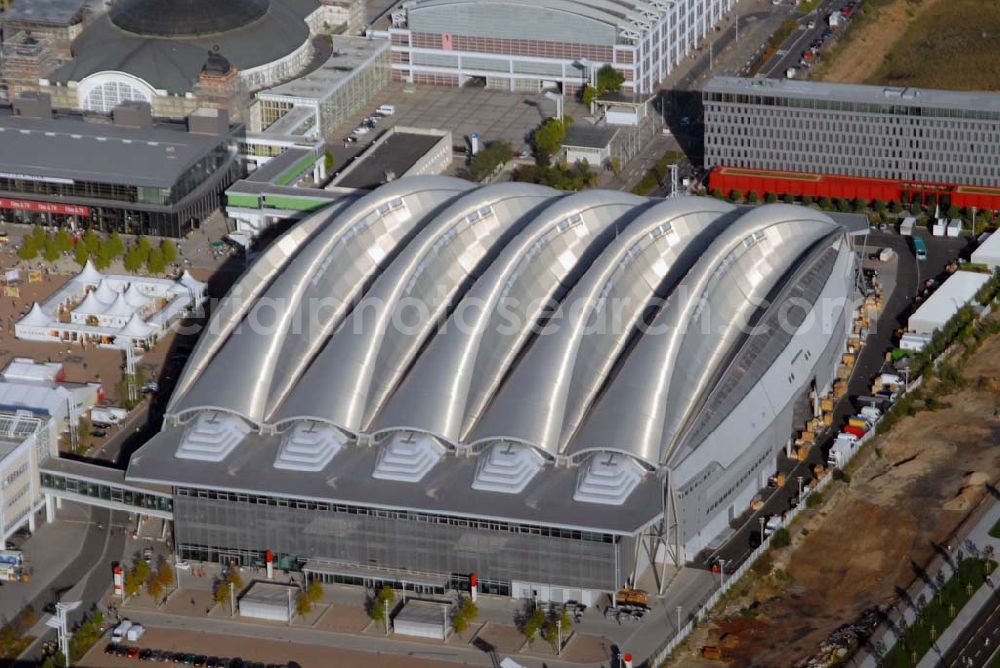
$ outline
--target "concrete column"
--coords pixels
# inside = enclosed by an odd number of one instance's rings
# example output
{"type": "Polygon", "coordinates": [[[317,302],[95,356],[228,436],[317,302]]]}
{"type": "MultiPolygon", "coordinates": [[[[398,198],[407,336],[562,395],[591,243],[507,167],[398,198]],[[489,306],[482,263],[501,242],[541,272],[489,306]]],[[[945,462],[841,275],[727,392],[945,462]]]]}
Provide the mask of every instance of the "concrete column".
{"type": "Polygon", "coordinates": [[[35,533],[37,525],[36,520],[36,513],[37,512],[33,511],[28,514],[27,522],[28,520],[28,528],[31,533],[35,533]]]}
{"type": "Polygon", "coordinates": [[[56,509],[61,509],[62,507],[62,498],[60,497],[56,497],[55,500],[56,505],[56,509]]]}
{"type": "Polygon", "coordinates": [[[50,524],[55,518],[55,514],[54,497],[50,494],[44,494],[45,508],[45,521],[50,524]]]}

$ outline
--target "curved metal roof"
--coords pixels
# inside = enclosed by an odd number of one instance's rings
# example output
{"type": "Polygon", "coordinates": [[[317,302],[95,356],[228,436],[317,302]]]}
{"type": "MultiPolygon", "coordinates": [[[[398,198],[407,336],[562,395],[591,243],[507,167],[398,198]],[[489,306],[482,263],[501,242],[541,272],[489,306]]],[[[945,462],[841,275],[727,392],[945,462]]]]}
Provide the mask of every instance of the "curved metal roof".
{"type": "MultiPolygon", "coordinates": [[[[525,5],[534,8],[541,8],[580,16],[585,18],[602,22],[620,29],[632,28],[638,26],[643,26],[648,22],[643,12],[653,12],[661,16],[666,10],[657,8],[650,3],[619,0],[489,0],[493,4],[525,5]]],[[[482,0],[411,0],[404,5],[409,10],[419,10],[425,7],[436,7],[460,4],[482,4],[482,0]]]]}
{"type": "Polygon", "coordinates": [[[417,430],[463,448],[490,441],[528,444],[555,457],[573,457],[595,450],[623,452],[653,467],[666,463],[745,340],[743,328],[767,299],[781,291],[806,256],[843,229],[823,214],[803,207],[772,205],[745,211],[705,197],[654,201],[619,192],[593,191],[570,195],[528,184],[506,183],[478,188],[446,177],[415,177],[392,182],[357,200],[312,216],[277,241],[238,283],[237,294],[223,301],[168,406],[168,419],[201,410],[225,410],[260,426],[318,419],[354,435],[417,430]],[[254,305],[279,302],[267,332],[255,332],[254,305]],[[323,299],[326,309],[320,320],[299,319],[323,299]]]}
{"type": "Polygon", "coordinates": [[[141,35],[167,37],[193,36],[220,33],[240,28],[260,19],[269,11],[269,0],[213,0],[209,3],[202,0],[125,0],[112,5],[109,14],[113,24],[125,31],[141,35]]]}

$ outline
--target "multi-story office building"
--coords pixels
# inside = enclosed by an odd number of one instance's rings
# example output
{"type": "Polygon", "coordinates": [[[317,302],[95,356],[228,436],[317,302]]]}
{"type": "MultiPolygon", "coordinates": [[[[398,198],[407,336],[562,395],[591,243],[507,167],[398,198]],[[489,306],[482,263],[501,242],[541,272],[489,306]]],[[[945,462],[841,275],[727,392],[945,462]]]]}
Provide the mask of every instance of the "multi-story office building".
{"type": "Polygon", "coordinates": [[[638,93],[653,93],[656,85],[718,25],[737,0],[518,0],[409,0],[396,9],[375,34],[388,36],[392,41],[394,79],[413,82],[459,86],[480,78],[488,88],[537,91],[548,85],[560,85],[565,93],[575,93],[603,64],[611,64],[625,76],[625,90],[638,93]]]}
{"type": "Polygon", "coordinates": [[[1000,209],[1000,94],[778,80],[716,77],[703,90],[705,121],[705,167],[712,169],[710,187],[730,191],[891,200],[948,201],[957,205],[1000,209]]]}
{"type": "Polygon", "coordinates": [[[223,191],[242,175],[243,165],[236,149],[243,126],[230,127],[224,111],[211,109],[198,111],[188,120],[188,127],[153,123],[146,105],[118,109],[115,124],[90,122],[77,117],[54,117],[45,95],[35,99],[19,101],[20,115],[0,115],[0,212],[1,222],[31,224],[178,237],[222,205],[223,191]]]}

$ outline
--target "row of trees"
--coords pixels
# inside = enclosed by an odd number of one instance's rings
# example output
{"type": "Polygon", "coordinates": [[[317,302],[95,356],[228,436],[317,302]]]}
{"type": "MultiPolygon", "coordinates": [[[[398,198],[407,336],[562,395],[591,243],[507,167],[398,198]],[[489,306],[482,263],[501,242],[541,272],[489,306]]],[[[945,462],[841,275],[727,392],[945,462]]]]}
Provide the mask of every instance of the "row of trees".
{"type": "Polygon", "coordinates": [[[308,584],[304,590],[299,592],[296,599],[296,611],[299,615],[303,616],[312,612],[316,604],[319,603],[323,595],[323,589],[321,583],[317,580],[313,579],[308,584]]]}
{"type": "Polygon", "coordinates": [[[245,584],[238,568],[234,567],[230,567],[214,582],[214,601],[216,604],[223,605],[230,601],[231,592],[236,593],[240,592],[244,588],[245,584]]]}
{"type": "Polygon", "coordinates": [[[177,245],[170,239],[164,239],[155,246],[144,236],[140,236],[128,247],[118,233],[114,232],[108,236],[102,236],[91,230],[74,242],[74,237],[65,229],[49,231],[38,225],[25,237],[17,253],[20,258],[27,261],[41,257],[50,263],[65,255],[72,254],[76,262],[82,267],[89,259],[100,270],[106,269],[117,259],[121,259],[127,271],[135,273],[145,267],[148,272],[155,274],[163,273],[168,265],[176,261],[178,257],[177,245]]]}
{"type": "Polygon", "coordinates": [[[173,568],[166,559],[160,559],[154,571],[148,562],[141,558],[136,560],[132,568],[125,573],[123,586],[125,595],[129,597],[137,595],[144,587],[149,596],[155,601],[159,602],[176,579],[173,568]]]}
{"type": "MultiPolygon", "coordinates": [[[[77,627],[69,641],[70,658],[74,662],[79,661],[102,636],[104,632],[103,629],[104,619],[103,615],[95,606],[88,614],[82,623],[77,627]]],[[[48,656],[42,664],[42,668],[61,668],[68,664],[60,651],[48,656]]]]}
{"type": "MultiPolygon", "coordinates": [[[[780,200],[786,203],[800,202],[807,206],[817,205],[821,210],[846,212],[865,213],[870,211],[881,216],[887,214],[898,215],[905,211],[914,216],[921,215],[927,210],[925,206],[918,202],[874,200],[863,198],[833,198],[825,196],[818,198],[807,195],[799,197],[785,193],[780,200]]],[[[753,204],[778,202],[780,197],[775,193],[769,192],[762,194],[755,191],[744,192],[735,188],[727,193],[717,188],[711,191],[712,196],[721,199],[726,199],[732,202],[753,204]]],[[[951,204],[941,209],[940,214],[949,219],[962,219],[968,222],[972,220],[972,209],[951,204]]],[[[995,216],[991,210],[976,210],[976,224],[984,229],[995,223],[995,216]]]]}
{"type": "Polygon", "coordinates": [[[517,626],[529,644],[535,640],[539,635],[545,640],[557,651],[561,649],[558,645],[560,638],[564,640],[568,636],[572,623],[572,618],[566,606],[551,605],[547,609],[529,602],[529,608],[517,619],[517,626]]]}

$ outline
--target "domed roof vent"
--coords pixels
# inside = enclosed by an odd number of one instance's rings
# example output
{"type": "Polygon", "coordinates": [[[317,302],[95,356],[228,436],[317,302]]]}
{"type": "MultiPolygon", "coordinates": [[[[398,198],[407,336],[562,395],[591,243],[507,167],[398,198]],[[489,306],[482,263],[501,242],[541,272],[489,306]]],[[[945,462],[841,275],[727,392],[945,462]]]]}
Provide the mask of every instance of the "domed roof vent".
{"type": "Polygon", "coordinates": [[[204,75],[221,77],[226,75],[233,70],[230,62],[227,58],[217,51],[210,51],[202,71],[204,75]]]}
{"type": "Polygon", "coordinates": [[[157,37],[193,37],[228,32],[248,25],[264,17],[269,10],[269,0],[120,0],[110,11],[110,18],[113,24],[125,31],[141,35],[157,37]]]}

